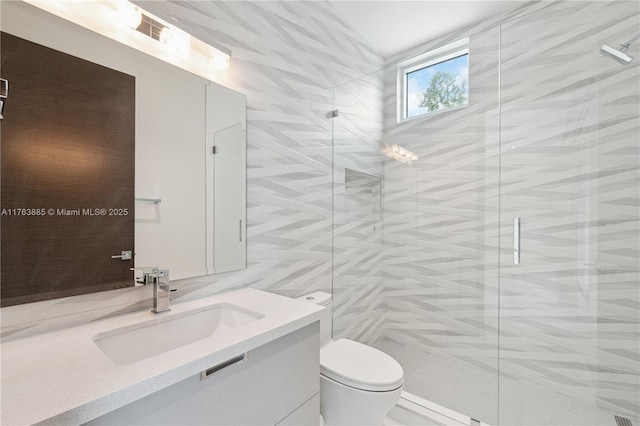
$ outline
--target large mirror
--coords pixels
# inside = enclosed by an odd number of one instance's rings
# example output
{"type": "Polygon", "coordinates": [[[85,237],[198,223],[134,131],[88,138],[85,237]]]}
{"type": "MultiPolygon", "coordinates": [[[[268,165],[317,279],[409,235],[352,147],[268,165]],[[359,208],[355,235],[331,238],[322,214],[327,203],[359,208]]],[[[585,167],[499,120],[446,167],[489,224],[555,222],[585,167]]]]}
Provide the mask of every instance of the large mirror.
{"type": "Polygon", "coordinates": [[[2,122],[2,307],[16,304],[134,285],[133,267],[155,266],[170,270],[172,280],[242,269],[246,266],[246,101],[245,96],[25,3],[2,2],[2,77],[10,81],[2,122]]]}

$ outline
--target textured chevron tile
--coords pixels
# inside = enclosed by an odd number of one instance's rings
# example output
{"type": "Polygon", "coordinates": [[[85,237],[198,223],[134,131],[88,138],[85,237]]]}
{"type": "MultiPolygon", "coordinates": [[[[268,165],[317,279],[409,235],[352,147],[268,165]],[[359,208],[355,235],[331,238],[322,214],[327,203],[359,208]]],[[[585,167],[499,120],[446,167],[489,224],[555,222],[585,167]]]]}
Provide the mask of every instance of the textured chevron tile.
{"type": "Polygon", "coordinates": [[[376,342],[381,336],[384,320],[382,305],[385,297],[382,271],[384,254],[382,204],[384,164],[382,153],[382,110],[383,72],[375,72],[338,87],[334,91],[334,108],[339,110],[339,116],[333,120],[333,139],[334,143],[333,166],[333,289],[334,302],[333,331],[334,338],[348,338],[370,344],[376,342]]]}

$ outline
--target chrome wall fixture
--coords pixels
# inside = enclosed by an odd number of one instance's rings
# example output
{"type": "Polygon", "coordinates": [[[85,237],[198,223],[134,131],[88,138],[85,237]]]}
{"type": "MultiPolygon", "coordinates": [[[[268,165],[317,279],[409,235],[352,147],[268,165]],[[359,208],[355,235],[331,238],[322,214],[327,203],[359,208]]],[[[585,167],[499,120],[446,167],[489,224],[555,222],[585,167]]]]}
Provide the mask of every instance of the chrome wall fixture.
{"type": "Polygon", "coordinates": [[[521,220],[519,217],[513,219],[513,264],[516,265],[520,264],[521,250],[521,244],[520,246],[521,240],[520,236],[521,230],[521,220]]]}

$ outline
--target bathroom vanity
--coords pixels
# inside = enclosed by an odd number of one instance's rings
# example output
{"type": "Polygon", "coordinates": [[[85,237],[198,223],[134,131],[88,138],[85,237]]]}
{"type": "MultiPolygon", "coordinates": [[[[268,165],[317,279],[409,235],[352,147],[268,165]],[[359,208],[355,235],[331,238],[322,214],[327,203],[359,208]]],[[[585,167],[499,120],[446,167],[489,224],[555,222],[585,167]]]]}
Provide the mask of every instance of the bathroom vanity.
{"type": "Polygon", "coordinates": [[[217,424],[249,425],[260,424],[318,424],[319,418],[319,306],[253,289],[244,289],[197,300],[175,304],[169,313],[136,312],[77,326],[2,342],[2,403],[0,420],[2,424],[217,424]]]}

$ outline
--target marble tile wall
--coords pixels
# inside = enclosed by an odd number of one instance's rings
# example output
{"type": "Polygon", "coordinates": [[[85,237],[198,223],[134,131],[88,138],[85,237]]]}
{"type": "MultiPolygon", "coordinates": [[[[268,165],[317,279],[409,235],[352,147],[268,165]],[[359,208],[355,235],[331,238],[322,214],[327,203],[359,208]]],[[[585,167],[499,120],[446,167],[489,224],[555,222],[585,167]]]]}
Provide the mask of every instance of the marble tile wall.
{"type": "Polygon", "coordinates": [[[384,300],[383,272],[383,221],[381,198],[384,194],[384,161],[382,139],[382,115],[383,73],[378,71],[337,87],[334,92],[334,104],[339,114],[334,120],[333,133],[334,137],[333,174],[334,219],[333,228],[333,295],[334,299],[333,338],[347,338],[370,344],[378,340],[382,336],[384,317],[382,308],[384,300]],[[353,186],[355,181],[349,179],[355,174],[360,174],[360,196],[353,186]]]}

